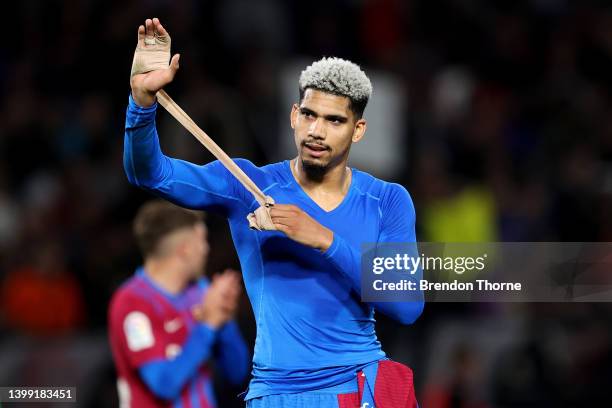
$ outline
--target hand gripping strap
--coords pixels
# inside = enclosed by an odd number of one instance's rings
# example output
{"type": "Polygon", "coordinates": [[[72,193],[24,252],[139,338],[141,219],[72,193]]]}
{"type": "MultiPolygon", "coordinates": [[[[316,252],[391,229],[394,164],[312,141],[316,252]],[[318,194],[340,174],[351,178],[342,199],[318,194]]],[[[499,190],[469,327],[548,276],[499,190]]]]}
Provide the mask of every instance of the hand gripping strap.
{"type": "Polygon", "coordinates": [[[159,90],[156,95],[160,104],[199,141],[209,151],[220,161],[255,198],[261,206],[253,213],[248,214],[247,218],[250,228],[258,230],[276,230],[269,214],[269,208],[274,205],[274,200],[269,196],[265,195],[240,167],[200,128],[193,121],[170,97],[164,90],[159,90]]]}
{"type": "Polygon", "coordinates": [[[247,218],[249,222],[249,228],[257,230],[276,230],[269,213],[269,208],[273,206],[274,201],[271,197],[267,196],[265,197],[271,201],[256,209],[254,213],[248,214],[247,218]]]}

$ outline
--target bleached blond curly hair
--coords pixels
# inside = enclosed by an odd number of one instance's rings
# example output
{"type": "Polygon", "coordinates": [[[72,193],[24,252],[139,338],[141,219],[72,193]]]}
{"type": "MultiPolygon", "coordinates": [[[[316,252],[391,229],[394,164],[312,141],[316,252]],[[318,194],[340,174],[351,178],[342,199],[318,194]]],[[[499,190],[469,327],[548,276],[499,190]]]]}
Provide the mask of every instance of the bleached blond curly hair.
{"type": "Polygon", "coordinates": [[[326,57],[314,62],[304,70],[302,72],[299,78],[300,101],[302,99],[306,89],[310,88],[330,93],[335,95],[346,96],[351,100],[351,109],[356,113],[358,117],[362,116],[366,105],[372,93],[372,85],[370,80],[361,68],[356,64],[347,60],[335,57],[326,57]]]}

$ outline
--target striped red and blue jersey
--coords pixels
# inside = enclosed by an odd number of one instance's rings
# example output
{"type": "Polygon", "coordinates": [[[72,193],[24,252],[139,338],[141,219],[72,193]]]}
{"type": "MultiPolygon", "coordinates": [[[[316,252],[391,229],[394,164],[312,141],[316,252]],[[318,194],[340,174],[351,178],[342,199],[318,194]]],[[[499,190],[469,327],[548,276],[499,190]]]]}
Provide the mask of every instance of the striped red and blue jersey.
{"type": "Polygon", "coordinates": [[[118,377],[118,390],[121,407],[145,408],[149,407],[216,408],[211,378],[210,359],[215,358],[215,364],[232,383],[240,384],[248,373],[250,357],[243,339],[234,321],[217,330],[195,321],[191,313],[192,307],[201,302],[209,284],[204,278],[190,285],[181,294],[173,295],[156,286],[141,267],[135,275],[126,281],[115,293],[109,306],[109,339],[118,377]]]}

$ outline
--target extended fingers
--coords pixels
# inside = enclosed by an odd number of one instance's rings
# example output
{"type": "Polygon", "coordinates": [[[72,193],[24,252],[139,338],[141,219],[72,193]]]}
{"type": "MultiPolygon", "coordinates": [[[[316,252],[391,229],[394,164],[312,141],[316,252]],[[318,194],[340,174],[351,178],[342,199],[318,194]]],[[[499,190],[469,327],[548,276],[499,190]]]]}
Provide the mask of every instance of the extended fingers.
{"type": "Polygon", "coordinates": [[[158,18],[154,18],[153,21],[153,23],[155,30],[156,33],[161,36],[165,36],[169,34],[167,32],[165,29],[158,18]]]}
{"type": "Polygon", "coordinates": [[[273,204],[275,205],[271,207],[271,209],[275,209],[283,211],[300,211],[300,209],[298,206],[291,204],[273,204]]]}
{"type": "Polygon", "coordinates": [[[273,223],[276,229],[277,230],[289,236],[290,235],[292,234],[293,230],[291,226],[286,224],[287,223],[282,223],[282,221],[274,221],[273,223]]]}
{"type": "Polygon", "coordinates": [[[145,44],[149,44],[147,43],[153,40],[154,40],[154,28],[153,21],[150,19],[146,19],[145,24],[145,44]]]}
{"type": "Polygon", "coordinates": [[[292,205],[280,204],[270,208],[269,212],[271,219],[277,230],[289,235],[292,231],[293,226],[295,222],[301,211],[297,206],[292,205]]]}
{"type": "Polygon", "coordinates": [[[145,27],[144,25],[140,25],[138,28],[138,47],[144,47],[145,43],[144,44],[145,34],[145,27]]]}
{"type": "Polygon", "coordinates": [[[297,207],[293,205],[276,205],[271,207],[269,211],[270,215],[273,219],[276,218],[285,218],[294,217],[299,214],[301,210],[297,207]]]}

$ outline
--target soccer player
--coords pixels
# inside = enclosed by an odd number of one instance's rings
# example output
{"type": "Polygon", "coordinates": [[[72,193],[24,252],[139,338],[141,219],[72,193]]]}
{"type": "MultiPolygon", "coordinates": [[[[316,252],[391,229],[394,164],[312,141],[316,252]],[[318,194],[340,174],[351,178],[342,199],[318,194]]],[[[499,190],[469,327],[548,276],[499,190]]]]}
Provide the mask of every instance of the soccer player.
{"type": "Polygon", "coordinates": [[[208,252],[207,232],[201,214],[181,208],[163,200],[156,200],[143,205],[134,220],[134,232],[144,258],[144,265],[114,293],[109,309],[109,334],[111,347],[118,374],[118,390],[121,407],[129,408],[166,407],[200,408],[216,407],[211,382],[211,371],[208,363],[212,358],[228,380],[239,386],[248,374],[249,356],[245,343],[236,324],[232,320],[241,290],[239,274],[231,269],[215,276],[210,284],[202,275],[208,252]]]}
{"type": "MultiPolygon", "coordinates": [[[[396,371],[399,383],[390,383],[391,364],[376,337],[374,311],[379,311],[406,325],[414,322],[423,310],[422,294],[416,301],[363,303],[360,298],[360,245],[365,242],[415,242],[415,212],[409,193],[400,185],[383,181],[347,165],[350,147],[364,136],[367,125],[363,113],[372,90],[370,80],[356,64],[337,58],[324,58],[307,67],[299,77],[299,102],[292,106],[290,119],[297,149],[296,158],[259,167],[244,159],[234,160],[263,192],[276,200],[269,213],[277,231],[250,230],[245,217],[259,206],[253,197],[218,160],[202,166],[165,156],[161,150],[155,124],[157,105],[155,93],[172,81],[179,67],[179,54],[170,57],[169,49],[165,61],[171,61],[167,67],[132,75],[124,143],[124,168],[131,183],[184,207],[214,211],[227,217],[256,320],[257,332],[251,381],[245,397],[248,407],[345,407],[362,406],[383,408],[387,406],[415,406],[410,369],[396,371]],[[404,396],[401,405],[393,405],[388,398],[393,393],[404,396]]],[[[161,44],[170,43],[168,34],[158,19],[148,19],[138,30],[138,49],[145,49],[159,37],[161,44]]]]}

